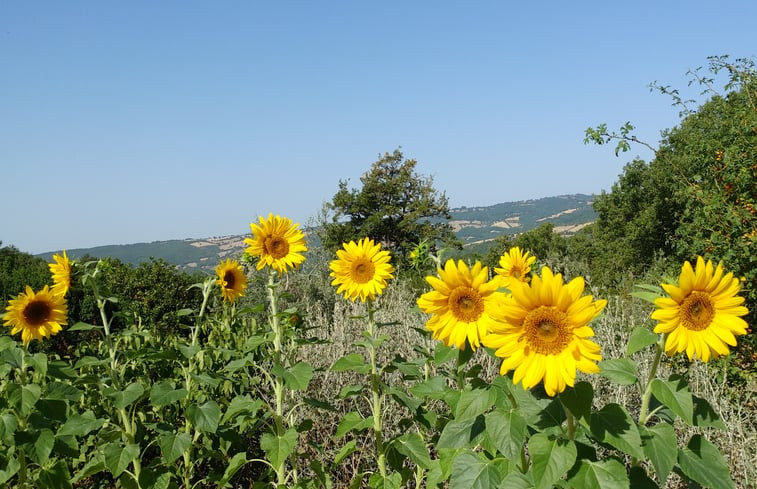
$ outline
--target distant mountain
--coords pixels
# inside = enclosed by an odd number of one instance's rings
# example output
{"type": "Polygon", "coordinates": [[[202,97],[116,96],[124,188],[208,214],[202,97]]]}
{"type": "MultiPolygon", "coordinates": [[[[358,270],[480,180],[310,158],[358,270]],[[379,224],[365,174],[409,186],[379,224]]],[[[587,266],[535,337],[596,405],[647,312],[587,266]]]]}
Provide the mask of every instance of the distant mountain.
{"type": "MultiPolygon", "coordinates": [[[[556,231],[562,234],[571,234],[594,221],[596,216],[592,207],[593,195],[575,194],[498,204],[490,206],[451,208],[451,223],[459,239],[466,245],[487,242],[505,234],[512,235],[524,232],[546,223],[553,223],[556,231]]],[[[67,250],[67,255],[74,260],[83,256],[100,257],[112,257],[135,265],[153,258],[161,259],[187,270],[203,270],[212,273],[219,260],[240,255],[246,247],[244,239],[248,235],[237,235],[196,239],[172,240],[120,245],[114,245],[67,250]]],[[[54,252],[37,255],[51,262],[54,252]]]]}
{"type": "Polygon", "coordinates": [[[491,206],[455,208],[451,210],[452,219],[451,223],[459,239],[465,244],[469,244],[491,240],[505,234],[510,235],[522,233],[546,223],[554,224],[556,232],[568,235],[576,232],[596,219],[596,215],[592,207],[593,195],[574,194],[529,200],[496,204],[491,206]]]}

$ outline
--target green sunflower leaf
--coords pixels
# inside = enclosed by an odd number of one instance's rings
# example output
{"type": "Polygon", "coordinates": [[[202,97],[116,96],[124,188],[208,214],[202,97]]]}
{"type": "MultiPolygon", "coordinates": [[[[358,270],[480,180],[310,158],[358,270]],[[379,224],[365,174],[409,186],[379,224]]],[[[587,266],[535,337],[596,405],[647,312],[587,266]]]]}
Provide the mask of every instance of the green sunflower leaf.
{"type": "Polygon", "coordinates": [[[449,488],[452,489],[488,489],[500,486],[508,471],[509,463],[506,459],[502,458],[488,459],[483,454],[466,450],[455,457],[453,464],[449,488]]]}
{"type": "Polygon", "coordinates": [[[191,437],[189,433],[183,432],[180,433],[168,432],[158,436],[158,443],[161,449],[163,462],[166,464],[170,464],[182,455],[191,444],[191,437]]]}
{"type": "Polygon", "coordinates": [[[532,464],[531,471],[536,489],[551,489],[557,481],[564,477],[575,462],[577,454],[577,449],[573,441],[551,438],[543,433],[537,433],[528,441],[528,448],[532,458],[532,464]]]}
{"type": "Polygon", "coordinates": [[[626,355],[629,356],[634,354],[649,346],[654,345],[659,340],[659,336],[645,327],[637,327],[631,332],[627,347],[626,355]]]}
{"type": "Polygon", "coordinates": [[[688,383],[679,375],[671,375],[668,380],[654,379],[651,385],[652,392],[659,401],[670,409],[689,425],[693,425],[693,399],[689,389],[688,383]]]}
{"type": "Polygon", "coordinates": [[[145,391],[144,387],[140,383],[134,382],[127,386],[124,390],[111,392],[106,395],[113,400],[113,404],[117,409],[121,409],[125,408],[133,403],[143,395],[145,391]]]}
{"type": "Polygon", "coordinates": [[[697,434],[692,437],[686,447],[679,450],[678,457],[678,464],[684,474],[691,479],[704,486],[714,489],[734,489],[735,485],[730,476],[729,466],[722,455],[716,447],[701,435],[697,434]]]}
{"type": "Polygon", "coordinates": [[[591,433],[598,441],[609,444],[617,449],[638,459],[643,458],[642,443],[637,425],[624,408],[617,404],[612,403],[605,406],[599,411],[591,415],[590,424],[590,429],[591,433]]]}
{"type": "Polygon", "coordinates": [[[289,429],[283,436],[277,436],[270,433],[264,433],[260,439],[260,447],[266,454],[268,459],[273,466],[277,467],[285,461],[293,451],[297,441],[298,435],[297,431],[293,429],[289,429]]]}
{"type": "Polygon", "coordinates": [[[212,433],[216,432],[221,416],[220,406],[214,401],[210,400],[200,406],[192,403],[187,409],[186,414],[187,418],[199,431],[207,433],[212,433]]]}
{"type": "Polygon", "coordinates": [[[633,385],[638,381],[637,374],[636,363],[626,358],[619,358],[615,359],[610,359],[599,362],[598,366],[600,367],[600,375],[608,379],[617,384],[624,385],[633,385]]]}
{"type": "Polygon", "coordinates": [[[677,448],[677,439],[674,428],[669,424],[663,422],[651,427],[639,426],[639,430],[643,441],[643,450],[645,455],[652,463],[658,478],[663,485],[674,466],[676,462],[677,448]]]}
{"type": "Polygon", "coordinates": [[[629,488],[630,481],[626,472],[625,466],[615,459],[606,460],[595,462],[588,460],[582,460],[578,472],[570,480],[574,487],[579,487],[583,489],[625,489],[629,488]]]}
{"type": "Polygon", "coordinates": [[[527,424],[525,420],[516,409],[502,410],[504,409],[497,409],[485,415],[485,420],[486,428],[485,435],[501,454],[507,458],[512,460],[520,458],[522,448],[525,442],[527,434],[527,424]]]}
{"type": "Polygon", "coordinates": [[[416,433],[408,433],[398,437],[391,442],[391,447],[401,454],[407,456],[414,464],[428,470],[431,466],[431,461],[428,449],[420,434],[416,433]]]}

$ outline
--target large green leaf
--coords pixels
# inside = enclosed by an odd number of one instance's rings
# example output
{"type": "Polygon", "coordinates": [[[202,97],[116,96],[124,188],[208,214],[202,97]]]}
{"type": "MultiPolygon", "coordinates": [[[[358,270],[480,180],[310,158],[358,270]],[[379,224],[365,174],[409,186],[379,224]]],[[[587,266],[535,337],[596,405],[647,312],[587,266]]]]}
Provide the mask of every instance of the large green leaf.
{"type": "Polygon", "coordinates": [[[694,425],[704,427],[714,427],[725,431],[727,428],[725,424],[715,412],[707,400],[696,396],[692,396],[694,405],[694,425]]]}
{"type": "Polygon", "coordinates": [[[7,445],[13,445],[13,436],[18,426],[16,418],[13,414],[5,412],[7,413],[0,415],[0,441],[4,442],[7,445]]]}
{"type": "Polygon", "coordinates": [[[400,489],[402,480],[401,474],[397,472],[389,474],[385,477],[378,473],[372,474],[369,479],[369,487],[372,489],[400,489]]]}
{"type": "Polygon", "coordinates": [[[73,435],[74,436],[83,436],[103,426],[107,420],[104,418],[96,418],[92,411],[86,411],[82,414],[73,414],[57,432],[57,436],[73,435]]]}
{"type": "Polygon", "coordinates": [[[114,477],[118,477],[129,465],[132,461],[138,457],[140,450],[138,445],[134,444],[129,444],[124,446],[117,442],[113,442],[106,445],[103,450],[105,465],[114,477]]]}
{"type": "Polygon", "coordinates": [[[278,467],[286,460],[293,451],[296,445],[298,436],[297,431],[293,429],[289,429],[283,436],[277,436],[270,433],[264,433],[260,439],[260,447],[266,454],[269,461],[274,467],[278,467]]]}
{"type": "Polygon", "coordinates": [[[495,394],[493,390],[487,389],[475,389],[471,390],[466,390],[462,391],[455,408],[455,420],[460,421],[473,419],[487,411],[495,403],[495,394]]]}
{"type": "Polygon", "coordinates": [[[425,469],[431,468],[431,461],[428,449],[420,434],[416,433],[408,433],[398,437],[391,442],[391,447],[401,454],[406,456],[415,464],[425,469]]]}
{"type": "Polygon", "coordinates": [[[637,327],[631,332],[627,347],[626,355],[629,356],[640,351],[645,348],[654,344],[659,340],[659,336],[645,327],[637,327]]]}
{"type": "Polygon", "coordinates": [[[338,439],[342,437],[353,430],[359,432],[373,426],[374,420],[372,416],[364,418],[358,413],[354,411],[346,413],[340,421],[338,425],[334,436],[338,439]]]}
{"type": "Polygon", "coordinates": [[[71,476],[66,462],[62,460],[59,460],[51,466],[44,466],[39,473],[39,484],[46,489],[72,489],[71,476]]]}
{"type": "Polygon", "coordinates": [[[480,415],[478,418],[459,421],[455,420],[449,421],[445,426],[436,445],[437,449],[454,449],[467,447],[476,444],[483,435],[486,426],[484,416],[480,415]]]}
{"type": "Polygon", "coordinates": [[[592,403],[594,394],[592,385],[588,382],[583,381],[575,384],[575,386],[566,390],[559,394],[559,398],[562,403],[576,418],[589,420],[591,412],[592,403]]]}
{"type": "Polygon", "coordinates": [[[51,430],[46,428],[38,431],[33,448],[32,457],[39,465],[45,465],[49,459],[51,453],[55,442],[55,436],[51,430]]]}
{"type": "Polygon", "coordinates": [[[570,479],[574,487],[579,487],[583,489],[628,489],[630,485],[629,479],[625,469],[625,466],[615,459],[609,459],[601,461],[595,462],[588,460],[582,460],[581,465],[575,476],[570,479]]]}
{"type": "Polygon", "coordinates": [[[292,390],[306,390],[314,372],[312,366],[307,363],[300,362],[287,369],[277,365],[272,369],[272,373],[276,376],[282,378],[286,387],[292,390]]]}
{"type": "Polygon", "coordinates": [[[172,432],[162,433],[158,438],[158,443],[161,449],[162,457],[165,464],[170,464],[184,453],[191,443],[191,437],[189,433],[183,432],[178,433],[172,432]]]}
{"type": "Polygon", "coordinates": [[[488,459],[483,454],[466,450],[455,457],[453,464],[449,488],[452,489],[490,489],[499,486],[508,472],[509,464],[507,460],[503,458],[488,459]]]}
{"type": "Polygon", "coordinates": [[[33,369],[34,369],[35,373],[43,377],[47,375],[48,357],[43,353],[36,353],[32,355],[27,355],[27,365],[33,369]]]}
{"type": "Polygon", "coordinates": [[[623,407],[617,404],[612,403],[605,406],[599,411],[591,415],[590,426],[591,435],[599,441],[610,445],[627,454],[639,459],[644,457],[641,439],[637,426],[635,422],[623,407]]]}
{"type": "Polygon", "coordinates": [[[46,385],[42,398],[50,400],[65,400],[78,401],[81,397],[83,393],[82,391],[72,385],[56,381],[52,381],[46,385]]]}
{"type": "Polygon", "coordinates": [[[615,383],[622,385],[634,385],[637,381],[637,373],[636,364],[628,358],[615,358],[602,361],[598,364],[600,370],[600,375],[610,380],[615,383]]]}
{"type": "Polygon", "coordinates": [[[155,407],[159,407],[171,404],[186,398],[187,396],[187,390],[183,388],[176,389],[171,381],[160,381],[153,385],[151,389],[149,398],[151,404],[155,407]]]}
{"type": "Polygon", "coordinates": [[[211,400],[200,406],[196,404],[192,404],[188,406],[186,413],[187,418],[198,431],[209,433],[213,433],[217,430],[221,415],[220,407],[215,401],[211,400]]]}
{"type": "Polygon", "coordinates": [[[11,458],[6,460],[4,456],[0,454],[0,484],[3,484],[9,480],[17,473],[20,468],[20,462],[15,458],[11,458]]]}
{"type": "Polygon", "coordinates": [[[693,401],[688,384],[680,375],[672,375],[669,380],[653,379],[651,386],[652,392],[657,399],[663,404],[669,408],[689,425],[693,425],[693,401]]]}
{"type": "Polygon", "coordinates": [[[371,366],[365,363],[363,355],[356,353],[343,356],[332,365],[331,370],[336,372],[351,371],[362,374],[370,372],[371,366]]]}
{"type": "Polygon", "coordinates": [[[263,405],[262,401],[258,399],[253,399],[247,394],[243,395],[238,395],[232,399],[223,415],[222,420],[223,423],[227,423],[233,419],[240,416],[255,416],[263,405]]]}
{"type": "Polygon", "coordinates": [[[23,385],[13,383],[7,385],[6,392],[10,406],[16,410],[21,416],[25,417],[29,415],[38,399],[40,398],[41,390],[39,386],[35,384],[23,385]]]}
{"type": "Polygon", "coordinates": [[[416,384],[409,388],[410,392],[420,398],[440,399],[443,397],[446,390],[447,384],[446,378],[439,376],[434,376],[423,382],[416,384]]]}
{"type": "Polygon", "coordinates": [[[77,472],[72,481],[73,483],[77,482],[82,479],[103,471],[107,469],[106,468],[103,455],[100,453],[96,453],[93,457],[89,459],[81,469],[77,472]]]}
{"type": "Polygon", "coordinates": [[[527,442],[532,461],[531,472],[536,489],[551,489],[557,481],[564,477],[575,462],[577,454],[576,446],[572,441],[552,438],[543,433],[537,433],[527,442]]]}
{"type": "Polygon", "coordinates": [[[643,441],[643,451],[646,456],[652,463],[658,478],[663,484],[672,470],[676,462],[677,450],[677,439],[675,431],[672,425],[663,422],[651,427],[639,426],[640,433],[643,441]]]}
{"type": "Polygon", "coordinates": [[[106,395],[113,400],[113,405],[118,409],[123,409],[130,405],[140,398],[144,394],[145,390],[143,386],[140,383],[134,382],[127,386],[124,390],[111,392],[106,395]]]}
{"type": "Polygon", "coordinates": [[[716,447],[701,435],[697,434],[692,437],[686,447],[681,449],[678,454],[678,464],[684,474],[691,479],[704,486],[714,489],[734,489],[735,485],[730,476],[729,467],[722,455],[716,447]]]}
{"type": "Polygon", "coordinates": [[[218,482],[217,481],[216,487],[221,488],[225,487],[231,479],[242,467],[248,463],[245,452],[241,452],[236,454],[227,462],[226,467],[222,476],[218,482]]]}
{"type": "Polygon", "coordinates": [[[503,456],[509,459],[520,459],[522,448],[524,446],[527,434],[527,425],[525,419],[518,413],[517,409],[497,409],[485,415],[485,420],[486,428],[485,435],[503,456]]]}
{"type": "Polygon", "coordinates": [[[334,458],[334,465],[339,465],[344,458],[357,451],[357,439],[352,439],[342,446],[334,458]]]}

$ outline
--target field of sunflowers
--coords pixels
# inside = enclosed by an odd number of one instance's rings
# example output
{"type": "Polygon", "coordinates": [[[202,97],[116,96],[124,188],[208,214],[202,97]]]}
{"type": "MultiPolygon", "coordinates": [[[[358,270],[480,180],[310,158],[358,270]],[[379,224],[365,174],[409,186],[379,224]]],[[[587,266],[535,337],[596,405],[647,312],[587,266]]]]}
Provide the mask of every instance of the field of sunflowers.
{"type": "Polygon", "coordinates": [[[518,246],[502,254],[496,268],[439,257],[419,248],[411,258],[434,264],[420,293],[392,266],[390,252],[369,238],[344,243],[339,251],[304,270],[309,257],[306,236],[292,220],[271,213],[251,223],[244,259],[219,262],[214,276],[194,285],[201,293],[201,305],[175,311],[179,326],[173,334],[161,333],[137,316],[118,316],[119,290],[108,290],[104,262],[70,260],[65,252],[54,257],[49,286],[26,290],[8,302],[2,319],[10,335],[0,337],[0,486],[16,488],[328,488],[332,487],[571,488],[755,487],[753,418],[746,399],[733,394],[715,360],[728,354],[748,328],[740,280],[718,263],[700,258],[682,263],[676,279],[638,285],[632,295],[597,298],[582,276],[566,277],[518,246]],[[100,321],[81,322],[69,312],[66,298],[74,288],[87,292],[97,304],[100,321]],[[45,344],[58,335],[71,338],[70,355],[44,349],[45,344]]]}

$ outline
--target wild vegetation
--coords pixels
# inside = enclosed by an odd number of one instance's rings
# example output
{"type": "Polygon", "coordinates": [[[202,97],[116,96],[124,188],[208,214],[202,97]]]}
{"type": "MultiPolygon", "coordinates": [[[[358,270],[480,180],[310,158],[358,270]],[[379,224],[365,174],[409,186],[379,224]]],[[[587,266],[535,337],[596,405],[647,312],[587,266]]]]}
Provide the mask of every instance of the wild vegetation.
{"type": "MultiPolygon", "coordinates": [[[[38,260],[12,247],[0,248],[0,289],[9,300],[3,319],[6,335],[0,336],[0,482],[13,488],[410,487],[490,488],[757,487],[754,343],[755,285],[753,247],[757,134],[756,75],[751,61],[712,58],[709,78],[694,70],[708,97],[697,111],[669,87],[658,87],[683,107],[681,126],[667,131],[653,162],[630,162],[611,191],[596,199],[597,222],[570,237],[557,235],[549,225],[498,240],[492,250],[476,256],[456,248],[444,226],[386,225],[373,216],[394,216],[397,200],[374,201],[368,192],[391,190],[399,173],[408,188],[425,187],[442,219],[446,202],[400,153],[387,154],[364,175],[362,189],[349,190],[343,182],[333,204],[340,217],[323,224],[330,246],[312,248],[297,225],[277,215],[262,216],[252,223],[245,256],[219,263],[214,276],[189,275],[158,259],[135,266],[104,258],[38,260]],[[715,95],[716,77],[725,74],[725,93],[715,95]],[[389,238],[378,231],[410,233],[389,238]]],[[[618,153],[636,143],[630,124],[613,133],[603,125],[587,131],[587,140],[599,143],[619,142],[618,153]]],[[[428,205],[399,191],[403,205],[420,206],[416,218],[429,215],[428,205]]]]}

